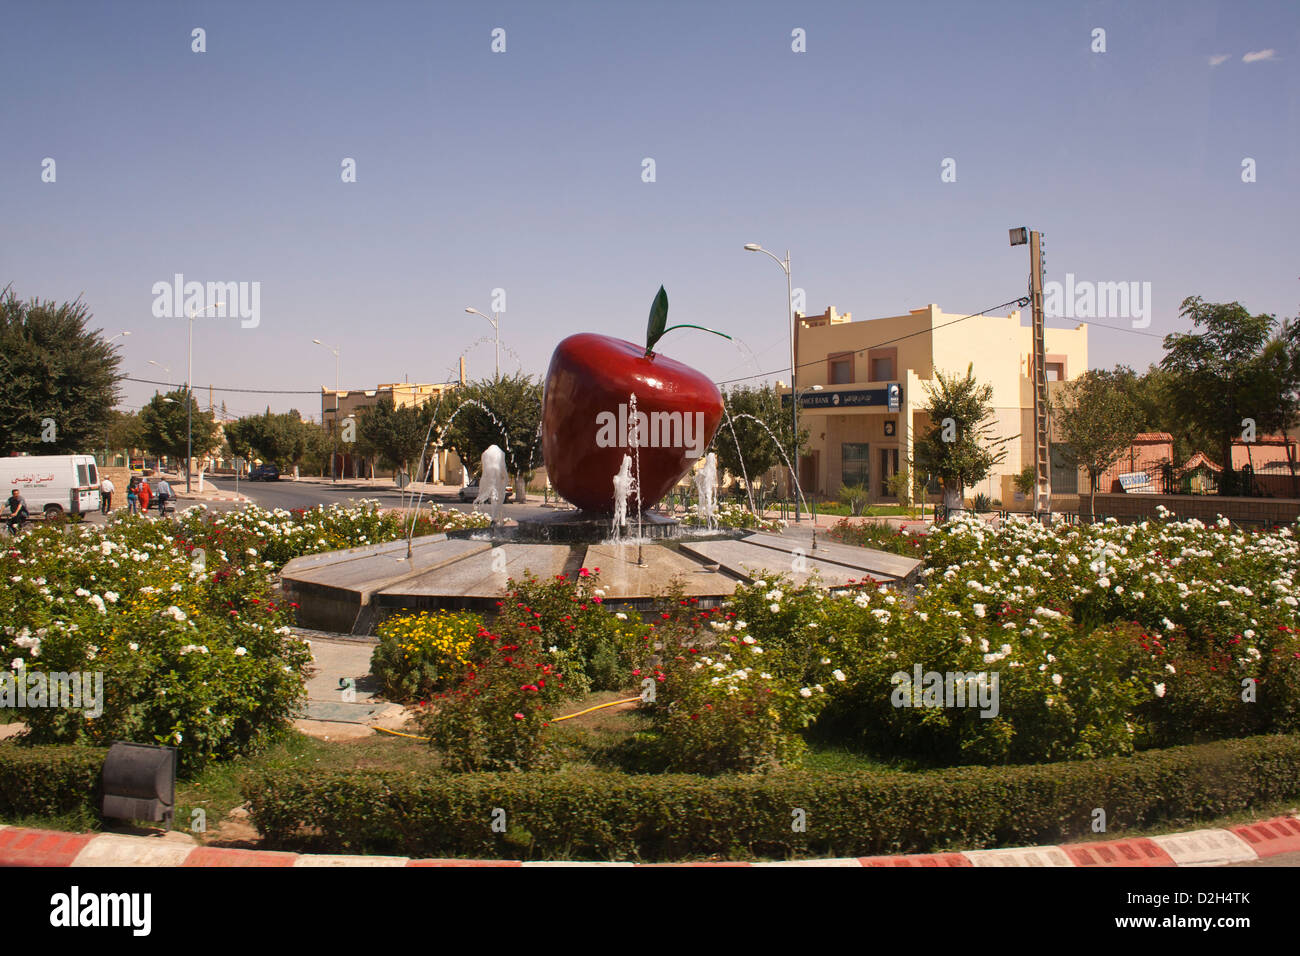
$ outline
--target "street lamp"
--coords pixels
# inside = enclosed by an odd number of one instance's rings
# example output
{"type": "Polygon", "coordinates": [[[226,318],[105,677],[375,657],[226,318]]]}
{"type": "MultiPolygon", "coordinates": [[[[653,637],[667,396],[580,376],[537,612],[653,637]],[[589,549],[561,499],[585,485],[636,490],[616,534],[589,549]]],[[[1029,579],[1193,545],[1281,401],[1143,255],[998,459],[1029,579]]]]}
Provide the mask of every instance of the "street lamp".
{"type": "Polygon", "coordinates": [[[331,457],[331,479],[337,482],[336,468],[337,446],[337,436],[336,432],[339,422],[339,378],[341,346],[328,346],[319,339],[312,339],[313,343],[318,345],[334,354],[336,361],[336,370],[334,396],[335,400],[335,410],[334,428],[331,433],[335,435],[334,445],[331,457]]]}
{"type": "MultiPolygon", "coordinates": [[[[791,465],[793,482],[797,485],[798,481],[797,473],[799,453],[798,430],[798,402],[795,394],[796,376],[795,335],[795,323],[792,294],[790,255],[788,249],[784,261],[756,243],[748,243],[743,246],[746,251],[761,252],[767,255],[780,265],[787,277],[788,312],[790,324],[791,386],[793,431],[792,438],[792,448],[795,460],[791,465]]],[[[800,521],[800,506],[799,495],[795,494],[796,522],[800,521]]]]}
{"type": "Polygon", "coordinates": [[[106,340],[105,339],[105,344],[111,342],[120,337],[130,336],[133,333],[124,330],[106,340]]]}
{"type": "Polygon", "coordinates": [[[198,315],[217,308],[224,308],[225,304],[222,300],[201,310],[197,310],[191,307],[189,318],[187,356],[187,372],[186,385],[187,407],[187,445],[186,468],[186,492],[189,493],[191,488],[192,432],[192,354],[193,324],[198,315]]]}
{"type": "Polygon", "coordinates": [[[464,310],[470,314],[476,314],[482,316],[490,322],[494,330],[496,358],[496,378],[500,379],[500,352],[499,329],[499,313],[494,312],[493,316],[490,317],[474,308],[468,307],[464,310]]]}

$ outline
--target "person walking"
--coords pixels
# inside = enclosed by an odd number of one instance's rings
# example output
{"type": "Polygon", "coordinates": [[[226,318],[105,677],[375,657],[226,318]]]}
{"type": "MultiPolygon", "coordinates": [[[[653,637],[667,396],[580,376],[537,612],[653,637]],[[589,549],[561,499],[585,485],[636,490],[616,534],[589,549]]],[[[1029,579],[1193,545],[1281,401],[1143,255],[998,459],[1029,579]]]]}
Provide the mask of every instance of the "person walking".
{"type": "Polygon", "coordinates": [[[103,477],[101,480],[101,512],[106,515],[110,513],[112,496],[115,490],[115,486],[109,477],[103,477]]]}
{"type": "Polygon", "coordinates": [[[160,515],[165,515],[167,501],[173,498],[172,488],[164,477],[159,480],[157,489],[158,507],[160,515]]]}
{"type": "Polygon", "coordinates": [[[147,515],[149,510],[152,491],[148,482],[146,479],[141,479],[138,489],[139,500],[141,512],[147,515]]]}
{"type": "Polygon", "coordinates": [[[138,493],[139,479],[134,477],[130,479],[126,492],[128,508],[128,513],[134,515],[138,513],[139,495],[138,493]]]}

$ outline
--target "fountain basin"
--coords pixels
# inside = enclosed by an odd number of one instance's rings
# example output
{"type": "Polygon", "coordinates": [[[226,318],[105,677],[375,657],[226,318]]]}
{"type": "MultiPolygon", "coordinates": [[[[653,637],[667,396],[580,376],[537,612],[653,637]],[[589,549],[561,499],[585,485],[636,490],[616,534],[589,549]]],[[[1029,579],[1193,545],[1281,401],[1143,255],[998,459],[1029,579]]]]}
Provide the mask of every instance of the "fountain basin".
{"type": "Polygon", "coordinates": [[[703,607],[717,607],[741,584],[783,572],[797,585],[814,576],[828,590],[870,577],[888,586],[905,587],[915,582],[921,562],[885,552],[820,541],[814,550],[810,541],[795,536],[744,531],[710,532],[686,528],[681,538],[644,541],[535,541],[482,531],[435,535],[414,539],[409,560],[404,541],[305,556],[290,561],[281,572],[281,585],[287,599],[298,603],[299,623],[310,628],[369,636],[386,616],[407,611],[446,609],[494,613],[512,578],[574,576],[583,568],[599,571],[599,586],[605,590],[605,604],[640,612],[648,610],[674,581],[703,607]]]}

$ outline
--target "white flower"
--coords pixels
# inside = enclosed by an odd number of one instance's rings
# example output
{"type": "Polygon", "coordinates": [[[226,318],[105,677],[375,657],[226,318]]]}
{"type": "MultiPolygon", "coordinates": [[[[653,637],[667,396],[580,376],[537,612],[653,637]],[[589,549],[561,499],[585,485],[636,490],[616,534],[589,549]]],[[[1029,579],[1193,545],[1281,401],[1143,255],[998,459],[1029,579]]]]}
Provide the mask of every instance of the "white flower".
{"type": "Polygon", "coordinates": [[[1166,664],[1165,666],[1167,671],[1171,674],[1176,674],[1176,668],[1171,664],[1166,664]]]}
{"type": "Polygon", "coordinates": [[[627,615],[622,612],[617,612],[615,616],[620,620],[627,620],[627,615]]]}
{"type": "Polygon", "coordinates": [[[16,671],[25,667],[25,662],[20,658],[16,658],[12,660],[10,665],[12,669],[16,671]]]}
{"type": "Polygon", "coordinates": [[[799,695],[805,698],[808,698],[812,696],[812,692],[809,688],[805,687],[799,690],[799,695]]]}
{"type": "Polygon", "coordinates": [[[1059,686],[1062,684],[1063,678],[1059,673],[1054,673],[1051,677],[1053,684],[1059,686]]]}
{"type": "Polygon", "coordinates": [[[1161,698],[1165,696],[1166,686],[1164,683],[1159,683],[1154,685],[1154,691],[1156,696],[1161,698]]]}
{"type": "Polygon", "coordinates": [[[973,607],[975,614],[978,618],[985,618],[986,606],[983,604],[974,604],[973,607]]]}
{"type": "Polygon", "coordinates": [[[746,635],[741,638],[742,643],[747,645],[751,645],[756,643],[756,639],[750,635],[746,635]]]}
{"type": "Polygon", "coordinates": [[[112,591],[106,591],[104,594],[104,599],[111,603],[116,603],[119,599],[119,593],[112,591]]]}
{"type": "Polygon", "coordinates": [[[841,670],[837,669],[833,671],[832,675],[837,681],[842,682],[846,681],[846,676],[841,670]]]}
{"type": "Polygon", "coordinates": [[[236,656],[244,656],[247,654],[247,650],[242,646],[236,648],[234,652],[236,656]]]}
{"type": "Polygon", "coordinates": [[[129,649],[133,651],[138,651],[139,647],[138,643],[134,642],[130,642],[128,645],[129,649]]]}
{"type": "Polygon", "coordinates": [[[184,622],[187,618],[186,614],[174,605],[169,607],[162,613],[169,615],[175,620],[179,622],[184,622]]]}
{"type": "Polygon", "coordinates": [[[775,614],[780,612],[780,606],[777,602],[769,605],[769,609],[771,613],[775,614]]]}
{"type": "Polygon", "coordinates": [[[735,629],[738,631],[742,631],[746,629],[747,625],[745,621],[741,620],[737,620],[735,623],[735,629]]]}
{"type": "Polygon", "coordinates": [[[831,663],[831,659],[826,657],[822,657],[820,661],[821,665],[828,665],[831,663]]]}

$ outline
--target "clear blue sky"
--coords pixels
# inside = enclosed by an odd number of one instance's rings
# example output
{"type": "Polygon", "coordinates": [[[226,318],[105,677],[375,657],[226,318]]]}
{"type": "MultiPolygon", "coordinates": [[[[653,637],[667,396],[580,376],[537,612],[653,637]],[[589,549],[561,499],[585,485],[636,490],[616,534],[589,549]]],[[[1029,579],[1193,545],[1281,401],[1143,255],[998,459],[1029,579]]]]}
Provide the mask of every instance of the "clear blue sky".
{"type": "MultiPolygon", "coordinates": [[[[671,295],[670,321],[703,323],[738,335],[757,357],[702,333],[672,332],[661,349],[723,381],[788,365],[784,277],[772,260],[741,250],[748,241],[791,256],[811,313],[832,305],[866,319],[938,302],[949,313],[975,312],[1025,292],[1027,251],[1008,247],[1006,229],[1023,224],[1046,232],[1049,279],[1152,282],[1156,335],[1182,329],[1177,306],[1189,294],[1292,317],[1300,303],[1295,227],[1300,209],[1300,4],[1281,2],[628,3],[6,2],[0,8],[0,210],[0,280],[24,298],[85,299],[100,328],[134,333],[123,341],[124,371],[137,377],[184,381],[185,320],[154,318],[152,285],[182,272],[189,280],[261,282],[260,326],[244,329],[236,319],[199,319],[195,327],[194,384],[311,390],[334,382],[334,359],[310,339],[342,344],[343,386],[447,379],[464,352],[473,378],[492,372],[491,326],[463,308],[491,309],[491,289],[507,289],[502,369],[541,374],[558,339],[583,330],[641,339],[652,296],[661,282],[671,295]],[[356,158],[357,183],[340,182],[342,158],[356,158]],[[1241,182],[1242,158],[1256,159],[1258,182],[1241,182]],[[1106,53],[1090,52],[1092,28],[1106,29],[1106,53]],[[191,52],[192,28],[206,29],[207,53],[191,52]],[[956,159],[957,182],[939,181],[943,158],[956,159]],[[807,53],[792,53],[792,29],[806,29],[807,53]],[[43,158],[57,160],[57,182],[41,182],[43,158]],[[491,30],[506,29],[506,53],[491,52],[491,30]],[[641,182],[644,157],[655,159],[657,182],[641,182]]],[[[1157,361],[1160,339],[1094,327],[1089,340],[1093,366],[1157,361]]],[[[218,393],[233,413],[295,407],[318,415],[318,397],[218,393]]],[[[122,407],[140,407],[154,387],[127,383],[122,407]]]]}

